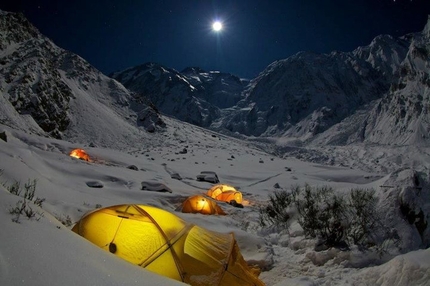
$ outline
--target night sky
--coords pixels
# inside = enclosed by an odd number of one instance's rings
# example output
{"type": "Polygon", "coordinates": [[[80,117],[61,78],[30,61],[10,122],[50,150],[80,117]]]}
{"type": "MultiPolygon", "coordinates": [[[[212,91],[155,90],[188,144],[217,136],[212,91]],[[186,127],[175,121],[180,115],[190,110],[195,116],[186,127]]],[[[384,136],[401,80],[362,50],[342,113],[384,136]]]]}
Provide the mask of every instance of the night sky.
{"type": "Polygon", "coordinates": [[[0,10],[22,12],[41,32],[52,40],[59,46],[78,54],[106,74],[148,62],[156,62],[179,71],[189,66],[197,66],[207,70],[219,70],[232,73],[242,77],[253,78],[273,61],[286,58],[300,51],[309,51],[325,53],[335,50],[351,51],[359,46],[368,45],[375,36],[382,34],[398,36],[423,30],[430,12],[430,0],[247,0],[239,1],[225,0],[221,1],[199,0],[125,0],[118,1],[103,0],[60,0],[56,1],[20,0],[1,0],[0,10]],[[217,19],[223,23],[223,29],[218,32],[212,31],[212,22],[217,19]]]}

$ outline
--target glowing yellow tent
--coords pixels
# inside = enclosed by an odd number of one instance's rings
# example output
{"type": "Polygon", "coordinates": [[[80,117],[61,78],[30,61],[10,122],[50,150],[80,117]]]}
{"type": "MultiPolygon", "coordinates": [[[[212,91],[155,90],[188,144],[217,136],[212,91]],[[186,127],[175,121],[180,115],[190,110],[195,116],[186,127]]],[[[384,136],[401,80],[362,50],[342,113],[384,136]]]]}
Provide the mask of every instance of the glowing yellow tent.
{"type": "Polygon", "coordinates": [[[209,198],[201,195],[196,195],[188,198],[184,201],[180,207],[180,211],[184,213],[192,213],[211,214],[226,215],[226,214],[222,209],[216,202],[209,198]]]}
{"type": "Polygon", "coordinates": [[[103,249],[112,253],[132,263],[159,274],[193,285],[265,285],[258,278],[259,270],[250,268],[244,260],[232,233],[224,234],[210,231],[186,222],[169,212],[153,207],[141,205],[119,205],[96,210],[85,215],[81,219],[72,230],[103,249]]]}
{"type": "Polygon", "coordinates": [[[229,203],[233,200],[237,201],[236,202],[236,203],[241,204],[243,199],[242,198],[242,193],[238,191],[233,187],[228,185],[222,184],[221,184],[213,186],[211,189],[208,190],[207,195],[217,200],[224,201],[229,203]]]}

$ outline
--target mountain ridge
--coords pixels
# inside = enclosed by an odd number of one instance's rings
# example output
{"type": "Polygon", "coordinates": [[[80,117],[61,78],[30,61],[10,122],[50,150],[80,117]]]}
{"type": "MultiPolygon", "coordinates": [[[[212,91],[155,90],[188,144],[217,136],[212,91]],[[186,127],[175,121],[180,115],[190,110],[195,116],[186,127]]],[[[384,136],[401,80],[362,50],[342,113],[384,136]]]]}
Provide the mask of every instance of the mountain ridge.
{"type": "MultiPolygon", "coordinates": [[[[261,137],[284,137],[295,138],[306,144],[350,144],[357,142],[404,144],[428,144],[427,136],[422,136],[430,127],[410,121],[401,123],[399,120],[389,119],[394,122],[390,125],[382,124],[388,115],[379,113],[377,108],[390,109],[387,104],[393,106],[393,101],[388,102],[398,88],[406,84],[404,72],[414,77],[426,70],[415,71],[417,58],[424,59],[422,65],[429,65],[427,58],[429,47],[428,37],[430,24],[430,19],[422,32],[413,33],[397,38],[387,35],[380,35],[374,38],[368,46],[361,46],[350,52],[335,51],[325,54],[309,52],[299,52],[291,57],[273,62],[255,78],[249,81],[246,86],[241,86],[240,95],[231,93],[235,105],[221,106],[213,101],[203,107],[199,106],[197,114],[211,113],[207,121],[195,120],[191,123],[232,135],[236,134],[261,137]],[[341,122],[351,116],[361,122],[351,131],[349,136],[333,134],[335,129],[343,129],[341,122]],[[366,116],[353,116],[357,113],[361,114],[368,104],[377,106],[366,116]],[[418,134],[413,139],[405,133],[412,131],[418,134]],[[320,138],[337,137],[346,137],[342,140],[332,138],[324,141],[320,138]]],[[[195,78],[199,74],[209,74],[199,68],[186,68],[184,73],[177,72],[176,76],[182,76],[187,83],[193,82],[191,75],[195,78]]],[[[405,94],[394,97],[410,98],[419,109],[424,110],[421,98],[427,98],[427,92],[423,86],[413,89],[421,89],[418,98],[414,99],[405,94]]],[[[186,117],[176,114],[173,109],[163,111],[184,121],[190,122],[186,117]]],[[[420,117],[424,123],[428,121],[428,115],[414,112],[413,117],[420,117]]],[[[164,96],[155,85],[152,90],[158,99],[164,96]]],[[[123,83],[128,87],[137,92],[136,83],[123,83]]],[[[421,79],[415,83],[426,85],[427,77],[421,79]]],[[[187,95],[199,99],[199,94],[187,95]]],[[[208,103],[207,98],[201,97],[202,102],[208,103]]],[[[391,112],[402,107],[391,107],[391,112]]],[[[187,108],[186,102],[181,108],[187,108]]],[[[402,116],[403,111],[397,115],[402,116]]]]}

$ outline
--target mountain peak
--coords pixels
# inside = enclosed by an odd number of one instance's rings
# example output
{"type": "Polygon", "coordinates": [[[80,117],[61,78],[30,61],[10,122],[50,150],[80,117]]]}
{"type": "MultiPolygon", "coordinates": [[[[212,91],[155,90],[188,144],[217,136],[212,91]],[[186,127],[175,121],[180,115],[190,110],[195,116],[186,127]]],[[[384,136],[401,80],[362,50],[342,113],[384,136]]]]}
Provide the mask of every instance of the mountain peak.
{"type": "Polygon", "coordinates": [[[430,37],[430,15],[428,15],[428,20],[424,28],[423,32],[424,36],[430,37]]]}
{"type": "Polygon", "coordinates": [[[186,67],[185,69],[180,72],[182,73],[186,73],[184,74],[191,73],[206,73],[206,71],[199,67],[186,67]]]}

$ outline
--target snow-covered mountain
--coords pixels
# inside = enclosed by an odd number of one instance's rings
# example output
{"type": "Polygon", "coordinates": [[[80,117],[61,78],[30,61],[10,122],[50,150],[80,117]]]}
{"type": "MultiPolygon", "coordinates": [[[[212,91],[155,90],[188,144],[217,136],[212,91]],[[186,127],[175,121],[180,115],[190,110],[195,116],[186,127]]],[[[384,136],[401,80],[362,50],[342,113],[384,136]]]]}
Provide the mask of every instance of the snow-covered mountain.
{"type": "Polygon", "coordinates": [[[299,53],[287,59],[273,63],[255,79],[251,81],[250,87],[245,91],[243,100],[238,104],[238,108],[227,117],[222,119],[220,126],[234,132],[257,136],[273,136],[299,139],[301,143],[321,146],[332,145],[345,145],[364,142],[373,144],[410,145],[429,145],[429,87],[430,19],[422,32],[407,35],[396,39],[388,35],[377,36],[368,46],[360,47],[350,53],[334,52],[327,54],[299,53]]]}
{"type": "Polygon", "coordinates": [[[201,126],[208,126],[218,112],[218,108],[198,97],[198,90],[181,74],[173,69],[152,63],[148,63],[136,67],[130,68],[122,72],[112,74],[111,76],[121,82],[130,90],[134,91],[144,97],[149,98],[159,111],[165,114],[176,117],[177,119],[201,126]]]}
{"type": "Polygon", "coordinates": [[[402,63],[407,56],[411,40],[407,37],[395,39],[387,35],[376,37],[369,46],[357,48],[355,51],[346,53],[336,51],[329,54],[318,54],[306,52],[301,52],[284,60],[277,61],[268,66],[257,78],[251,81],[250,87],[245,93],[245,97],[239,108],[228,118],[223,119],[223,126],[231,131],[257,136],[270,136],[295,137],[305,141],[310,140],[347,118],[363,107],[381,98],[390,90],[390,86],[398,80],[398,74],[402,63]]]}
{"type": "Polygon", "coordinates": [[[203,99],[220,108],[226,108],[234,106],[241,98],[241,94],[249,81],[228,73],[225,73],[216,71],[208,72],[196,67],[189,67],[180,72],[185,75],[189,82],[200,91],[200,95],[203,99]]]}
{"type": "Polygon", "coordinates": [[[76,139],[81,133],[94,134],[93,138],[88,138],[87,141],[102,145],[115,144],[119,141],[126,140],[118,129],[126,127],[131,134],[140,134],[145,129],[152,132],[157,128],[164,125],[157,112],[142,101],[116,81],[104,75],[79,56],[60,48],[42,34],[21,14],[0,12],[0,123],[19,129],[48,135],[60,138],[76,139]]]}
{"type": "Polygon", "coordinates": [[[249,82],[243,82],[233,75],[203,71],[198,68],[188,68],[180,72],[153,64],[144,65],[113,74],[115,78],[134,91],[147,95],[162,112],[176,117],[182,120],[231,134],[242,134],[247,136],[296,138],[303,143],[342,145],[358,142],[405,145],[418,143],[425,144],[429,143],[427,134],[429,129],[427,112],[429,72],[429,21],[423,32],[411,34],[396,38],[386,35],[377,36],[368,46],[359,47],[351,52],[334,52],[327,54],[301,52],[286,59],[277,61],[268,66],[259,76],[249,82]]]}
{"type": "Polygon", "coordinates": [[[130,68],[123,71],[111,74],[111,76],[122,83],[129,89],[150,99],[160,112],[173,116],[178,119],[200,126],[207,127],[216,119],[220,117],[220,109],[229,107],[235,105],[239,100],[246,82],[231,74],[216,72],[207,72],[199,68],[190,67],[185,69],[181,72],[160,65],[155,63],[147,63],[142,65],[130,68]]]}
{"type": "Polygon", "coordinates": [[[380,75],[366,62],[346,53],[334,52],[328,55],[305,52],[301,52],[287,59],[275,62],[270,65],[255,79],[251,81],[250,87],[245,93],[245,97],[240,104],[241,107],[224,120],[223,126],[231,131],[256,136],[294,136],[306,139],[324,131],[350,114],[359,106],[377,98],[380,92],[388,88],[386,82],[382,80],[380,75]]]}
{"type": "MultiPolygon", "coordinates": [[[[430,39],[429,35],[430,25],[430,19],[422,32],[404,36],[400,40],[407,44],[405,52],[402,57],[398,55],[392,57],[391,66],[386,69],[385,73],[391,76],[391,82],[389,90],[378,99],[363,107],[338,125],[333,127],[313,141],[321,145],[330,144],[349,144],[359,142],[394,145],[401,146],[410,145],[429,146],[430,118],[430,97],[430,39]]],[[[363,56],[363,51],[359,48],[358,53],[363,56]]]]}

